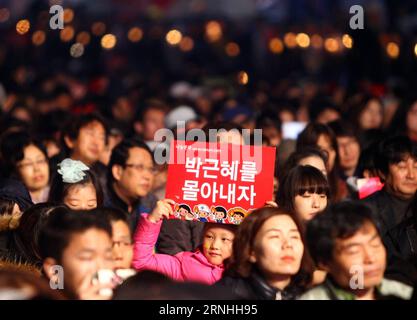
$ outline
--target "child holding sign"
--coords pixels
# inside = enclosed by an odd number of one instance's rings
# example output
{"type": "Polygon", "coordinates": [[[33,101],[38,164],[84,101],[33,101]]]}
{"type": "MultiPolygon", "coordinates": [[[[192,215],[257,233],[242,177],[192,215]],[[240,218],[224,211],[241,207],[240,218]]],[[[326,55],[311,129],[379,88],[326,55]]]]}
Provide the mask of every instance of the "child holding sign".
{"type": "Polygon", "coordinates": [[[206,223],[203,232],[203,246],[194,252],[181,252],[173,256],[164,254],[155,254],[153,250],[159,235],[163,217],[167,218],[174,213],[172,208],[175,204],[174,200],[166,199],[158,201],[154,210],[149,214],[143,214],[140,218],[134,238],[134,249],[133,266],[138,270],[151,270],[159,272],[177,281],[191,281],[203,283],[211,285],[221,279],[224,269],[223,261],[232,255],[232,245],[234,238],[236,226],[225,224],[206,223]]]}

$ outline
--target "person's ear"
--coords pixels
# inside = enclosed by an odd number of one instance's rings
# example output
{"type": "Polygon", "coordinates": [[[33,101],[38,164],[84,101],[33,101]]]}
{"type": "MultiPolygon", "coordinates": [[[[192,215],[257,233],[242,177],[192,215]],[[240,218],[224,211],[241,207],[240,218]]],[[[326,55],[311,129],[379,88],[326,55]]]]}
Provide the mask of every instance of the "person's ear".
{"type": "Polygon", "coordinates": [[[54,268],[51,268],[56,265],[57,265],[57,261],[53,258],[49,258],[51,257],[47,258],[46,258],[43,263],[43,268],[44,272],[48,278],[49,279],[53,281],[57,281],[57,275],[54,268]]]}
{"type": "Polygon", "coordinates": [[[66,145],[69,149],[73,149],[74,147],[74,143],[69,136],[65,135],[64,137],[64,141],[66,145]]]}
{"type": "Polygon", "coordinates": [[[113,165],[111,169],[113,178],[117,181],[121,181],[120,180],[122,176],[123,170],[122,166],[118,165],[113,165]]]}
{"type": "Polygon", "coordinates": [[[135,121],[133,127],[134,125],[134,128],[135,132],[139,134],[143,134],[144,130],[144,126],[143,126],[142,122],[138,121],[135,121]]]}
{"type": "Polygon", "coordinates": [[[252,263],[256,263],[257,260],[256,257],[254,250],[252,250],[249,256],[249,261],[252,263]]]}

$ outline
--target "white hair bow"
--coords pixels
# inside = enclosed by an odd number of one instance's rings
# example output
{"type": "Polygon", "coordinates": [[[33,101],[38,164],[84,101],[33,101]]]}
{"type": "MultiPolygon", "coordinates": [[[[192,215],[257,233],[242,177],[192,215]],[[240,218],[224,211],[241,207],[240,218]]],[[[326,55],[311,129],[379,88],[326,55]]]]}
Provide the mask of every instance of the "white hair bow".
{"type": "Polygon", "coordinates": [[[76,183],[80,181],[84,178],[86,174],[84,171],[88,171],[90,167],[86,166],[83,162],[77,160],[73,160],[69,158],[67,158],[62,161],[62,162],[58,164],[59,169],[57,170],[60,175],[62,176],[64,184],[65,183],[76,183]]]}

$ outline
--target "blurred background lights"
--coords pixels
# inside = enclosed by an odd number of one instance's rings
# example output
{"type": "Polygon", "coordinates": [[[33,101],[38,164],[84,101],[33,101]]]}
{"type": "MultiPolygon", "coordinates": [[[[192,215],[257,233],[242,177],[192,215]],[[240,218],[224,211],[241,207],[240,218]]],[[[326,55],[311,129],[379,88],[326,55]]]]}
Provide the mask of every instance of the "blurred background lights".
{"type": "Polygon", "coordinates": [[[91,37],[89,33],[85,31],[82,31],[77,35],[76,40],[77,42],[85,46],[89,44],[91,40],[91,37]]]}
{"type": "Polygon", "coordinates": [[[91,29],[94,36],[100,36],[104,34],[106,30],[106,25],[102,22],[94,22],[91,29]]]}
{"type": "Polygon", "coordinates": [[[105,49],[110,49],[114,48],[117,42],[116,36],[112,34],[105,34],[101,39],[101,46],[105,49]]]}
{"type": "Polygon", "coordinates": [[[168,32],[166,35],[166,39],[167,43],[173,46],[177,45],[181,42],[182,38],[182,34],[179,30],[173,29],[169,31],[168,32]]]}
{"type": "Polygon", "coordinates": [[[284,38],[284,42],[287,47],[290,48],[295,48],[297,45],[296,39],[296,35],[294,33],[290,32],[286,34],[285,34],[284,38]]]}
{"type": "Polygon", "coordinates": [[[46,36],[44,31],[38,30],[39,31],[35,31],[32,36],[32,42],[35,46],[39,46],[43,44],[45,42],[46,36]]]}
{"type": "Polygon", "coordinates": [[[353,46],[353,40],[350,35],[346,34],[345,33],[342,37],[342,42],[344,46],[348,49],[351,49],[353,46]]]}
{"type": "Polygon", "coordinates": [[[387,54],[390,58],[394,59],[398,58],[400,51],[398,44],[397,44],[394,42],[389,42],[387,45],[386,50],[387,54]]]}
{"type": "Polygon", "coordinates": [[[336,38],[330,37],[331,38],[327,38],[324,43],[324,46],[327,51],[331,53],[335,53],[339,51],[340,47],[338,40],[336,38]]]}
{"type": "Polygon", "coordinates": [[[225,48],[226,54],[231,57],[235,57],[239,55],[240,53],[240,48],[238,44],[234,42],[231,42],[227,44],[225,48]]]}
{"type": "Polygon", "coordinates": [[[10,11],[6,8],[1,8],[0,11],[0,23],[6,22],[10,17],[10,11]]]}
{"type": "Polygon", "coordinates": [[[74,43],[70,48],[70,55],[75,58],[78,58],[82,56],[84,52],[84,48],[83,44],[79,43],[74,43]]]}
{"type": "Polygon", "coordinates": [[[284,46],[282,40],[278,38],[272,38],[269,42],[269,48],[271,52],[275,54],[279,54],[279,53],[283,52],[284,48],[284,46]]]}
{"type": "Polygon", "coordinates": [[[142,39],[143,35],[143,32],[141,28],[137,27],[132,27],[128,32],[128,39],[132,42],[138,42],[142,39]]]}
{"type": "Polygon", "coordinates": [[[243,71],[240,71],[237,76],[237,80],[240,85],[244,85],[248,84],[249,80],[249,76],[248,76],[247,72],[243,71]]]}
{"type": "Polygon", "coordinates": [[[60,37],[63,42],[68,42],[72,40],[74,36],[75,32],[73,27],[71,26],[66,26],[65,28],[60,31],[60,37]]]}
{"type": "Polygon", "coordinates": [[[316,49],[320,49],[323,45],[323,39],[320,35],[316,34],[313,34],[311,38],[311,46],[316,49]]]}
{"type": "Polygon", "coordinates": [[[298,46],[302,48],[306,48],[309,47],[310,43],[310,37],[305,33],[298,33],[296,37],[296,42],[298,46]]]}
{"type": "Polygon", "coordinates": [[[30,29],[30,22],[26,19],[22,19],[24,20],[19,20],[16,25],[16,29],[17,33],[21,34],[22,35],[27,33],[30,29]]]}
{"type": "Polygon", "coordinates": [[[222,35],[222,29],[221,24],[217,21],[209,21],[206,25],[205,32],[206,38],[211,42],[215,42],[221,39],[222,35]]]}
{"type": "Polygon", "coordinates": [[[66,9],[64,9],[64,21],[65,23],[69,23],[72,22],[72,21],[74,17],[74,11],[72,9],[68,8],[66,9]]]}
{"type": "Polygon", "coordinates": [[[194,42],[192,38],[187,36],[181,40],[181,41],[179,45],[180,49],[185,52],[188,52],[192,50],[194,46],[194,42]]]}

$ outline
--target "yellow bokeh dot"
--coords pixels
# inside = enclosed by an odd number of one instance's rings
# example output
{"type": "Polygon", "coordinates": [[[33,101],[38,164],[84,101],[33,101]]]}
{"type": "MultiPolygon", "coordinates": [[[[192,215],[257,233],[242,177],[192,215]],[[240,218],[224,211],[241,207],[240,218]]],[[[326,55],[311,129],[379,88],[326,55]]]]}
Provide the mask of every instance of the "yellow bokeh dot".
{"type": "Polygon", "coordinates": [[[345,33],[342,37],[342,42],[344,46],[348,49],[351,49],[353,46],[353,40],[350,35],[346,34],[345,33]]]}
{"type": "Polygon", "coordinates": [[[177,45],[181,42],[182,38],[182,34],[179,30],[173,29],[174,30],[170,30],[166,35],[166,39],[167,43],[173,46],[177,45]]]}
{"type": "Polygon", "coordinates": [[[25,19],[21,20],[19,20],[16,25],[16,31],[20,34],[22,35],[27,33],[30,29],[30,24],[29,20],[25,19]]]}
{"type": "Polygon", "coordinates": [[[297,46],[296,35],[294,33],[290,32],[286,34],[285,33],[284,40],[285,45],[289,48],[295,48],[297,46]]]}
{"type": "Polygon", "coordinates": [[[310,37],[305,33],[299,33],[298,35],[297,33],[296,39],[295,37],[297,45],[302,48],[306,48],[309,47],[310,43],[310,37]]]}
{"type": "Polygon", "coordinates": [[[101,46],[105,49],[110,49],[114,48],[117,42],[117,39],[115,35],[111,34],[105,34],[101,39],[101,46]]]}
{"type": "Polygon", "coordinates": [[[238,83],[241,85],[244,85],[248,84],[249,80],[249,78],[248,73],[244,71],[240,71],[237,76],[238,83]]]}

